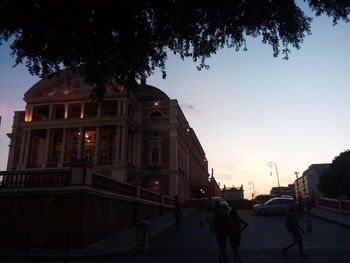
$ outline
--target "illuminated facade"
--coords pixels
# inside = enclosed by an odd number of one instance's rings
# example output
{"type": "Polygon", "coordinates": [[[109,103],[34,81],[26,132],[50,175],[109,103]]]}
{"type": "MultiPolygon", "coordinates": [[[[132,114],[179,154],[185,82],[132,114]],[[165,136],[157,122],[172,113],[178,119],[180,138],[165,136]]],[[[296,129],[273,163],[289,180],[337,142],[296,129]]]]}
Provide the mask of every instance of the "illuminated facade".
{"type": "Polygon", "coordinates": [[[296,179],[294,184],[295,186],[295,193],[296,197],[299,201],[299,199],[313,198],[321,196],[321,194],[318,187],[319,183],[319,178],[320,174],[323,170],[328,168],[330,164],[326,163],[322,164],[313,164],[308,167],[308,169],[303,172],[302,176],[296,179]]]}
{"type": "Polygon", "coordinates": [[[7,170],[48,169],[56,169],[62,167],[68,167],[70,162],[76,160],[90,160],[94,165],[94,171],[122,182],[140,185],[154,191],[162,192],[171,196],[178,195],[181,202],[191,198],[191,184],[206,184],[208,180],[208,164],[203,150],[193,130],[189,125],[177,101],[171,99],[162,91],[152,86],[143,83],[137,91],[126,91],[121,85],[108,85],[104,102],[97,104],[91,101],[89,97],[92,88],[85,83],[82,75],[62,72],[60,76],[42,80],[35,84],[25,93],[24,98],[26,105],[25,111],[15,111],[12,133],[7,135],[11,138],[7,170]]]}

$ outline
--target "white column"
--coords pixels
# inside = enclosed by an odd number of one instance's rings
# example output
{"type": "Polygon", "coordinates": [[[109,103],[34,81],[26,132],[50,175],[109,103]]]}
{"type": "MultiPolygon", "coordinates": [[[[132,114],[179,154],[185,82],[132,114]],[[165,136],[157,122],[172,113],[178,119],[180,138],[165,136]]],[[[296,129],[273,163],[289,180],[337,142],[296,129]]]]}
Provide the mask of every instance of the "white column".
{"type": "Polygon", "coordinates": [[[94,162],[96,166],[98,163],[100,152],[100,136],[101,138],[100,133],[101,129],[100,126],[96,126],[96,132],[95,145],[94,162]]]}
{"type": "Polygon", "coordinates": [[[85,136],[84,129],[83,127],[80,127],[80,135],[78,141],[77,159],[77,160],[81,160],[82,158],[83,149],[85,136]]]}
{"type": "Polygon", "coordinates": [[[122,115],[122,99],[118,99],[118,113],[116,114],[121,115],[122,115]]]}
{"type": "Polygon", "coordinates": [[[121,147],[121,159],[122,165],[125,165],[127,160],[127,149],[128,135],[127,133],[128,129],[126,125],[124,125],[126,124],[122,125],[121,133],[121,143],[120,141],[121,147]]]}
{"type": "Polygon", "coordinates": [[[97,117],[100,117],[101,115],[101,111],[102,107],[101,109],[102,103],[97,103],[97,117]]]}
{"type": "Polygon", "coordinates": [[[69,104],[67,103],[64,104],[65,108],[64,119],[67,119],[68,118],[69,108],[69,104]]]}
{"type": "Polygon", "coordinates": [[[80,118],[84,118],[85,114],[85,102],[81,102],[81,109],[80,118]]]}
{"type": "Polygon", "coordinates": [[[170,130],[169,151],[170,170],[169,179],[169,195],[171,196],[178,195],[178,144],[177,140],[178,140],[177,136],[177,132],[174,128],[174,130],[170,130]]]}
{"type": "Polygon", "coordinates": [[[141,151],[142,147],[142,134],[143,133],[139,132],[137,134],[137,140],[136,138],[137,143],[136,150],[136,165],[140,167],[141,167],[141,161],[142,155],[141,151]]]}
{"type": "Polygon", "coordinates": [[[48,120],[52,120],[53,118],[53,107],[54,105],[53,104],[49,104],[49,116],[48,120]]]}
{"type": "Polygon", "coordinates": [[[137,133],[133,133],[133,150],[132,165],[136,165],[137,163],[137,133]]]}
{"type": "Polygon", "coordinates": [[[63,128],[62,140],[61,149],[61,154],[60,161],[58,165],[60,167],[62,167],[65,160],[66,147],[67,143],[67,128],[63,128]]]}
{"type": "Polygon", "coordinates": [[[28,121],[32,121],[33,118],[33,114],[34,108],[31,104],[29,107],[28,120],[28,121]]]}
{"type": "Polygon", "coordinates": [[[128,105],[129,107],[128,100],[127,99],[123,99],[123,113],[124,115],[128,115],[128,105]]]}
{"type": "Polygon", "coordinates": [[[118,164],[120,159],[119,157],[120,149],[120,125],[116,125],[116,129],[115,142],[115,153],[114,158],[113,162],[114,160],[114,165],[118,164]]]}
{"type": "Polygon", "coordinates": [[[24,161],[24,156],[26,141],[27,131],[22,131],[22,138],[20,151],[19,164],[22,165],[24,161]]]}
{"type": "Polygon", "coordinates": [[[45,148],[44,153],[44,164],[43,162],[42,167],[46,167],[47,166],[50,154],[50,150],[51,134],[51,129],[47,129],[46,132],[45,148]]]}
{"type": "Polygon", "coordinates": [[[28,122],[29,120],[29,107],[27,104],[25,107],[25,122],[28,122]]]}
{"type": "Polygon", "coordinates": [[[25,168],[28,162],[30,150],[31,133],[31,130],[28,130],[27,133],[26,143],[24,156],[23,167],[24,168],[25,168]]]}

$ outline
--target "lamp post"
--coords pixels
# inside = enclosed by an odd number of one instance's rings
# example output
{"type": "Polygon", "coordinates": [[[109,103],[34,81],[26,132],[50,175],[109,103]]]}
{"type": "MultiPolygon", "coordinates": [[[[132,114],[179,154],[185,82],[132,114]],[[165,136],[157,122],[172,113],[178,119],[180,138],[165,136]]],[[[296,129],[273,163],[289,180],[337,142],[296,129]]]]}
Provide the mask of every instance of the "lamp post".
{"type": "Polygon", "coordinates": [[[248,182],[249,185],[252,185],[253,189],[253,192],[252,197],[255,197],[256,195],[254,183],[251,181],[248,182]]]}
{"type": "Polygon", "coordinates": [[[276,171],[277,179],[278,183],[278,187],[280,187],[279,179],[278,172],[277,164],[274,162],[269,162],[268,165],[269,168],[272,169],[274,167],[276,171]]]}

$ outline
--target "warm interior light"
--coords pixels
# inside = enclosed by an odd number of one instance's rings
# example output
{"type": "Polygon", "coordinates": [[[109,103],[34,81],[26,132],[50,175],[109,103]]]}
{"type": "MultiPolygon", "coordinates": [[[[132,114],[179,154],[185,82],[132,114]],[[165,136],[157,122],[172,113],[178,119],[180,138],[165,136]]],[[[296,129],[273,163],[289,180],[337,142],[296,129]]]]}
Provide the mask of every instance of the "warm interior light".
{"type": "Polygon", "coordinates": [[[65,105],[64,119],[67,119],[68,117],[68,105],[65,105]]]}
{"type": "Polygon", "coordinates": [[[30,108],[28,108],[25,113],[25,120],[24,118],[25,122],[29,122],[33,119],[30,117],[32,117],[30,108]]]}
{"type": "Polygon", "coordinates": [[[159,102],[154,102],[154,106],[159,106],[159,102]]]}
{"type": "Polygon", "coordinates": [[[68,89],[64,89],[63,93],[64,95],[68,95],[69,94],[69,90],[68,89]]]}

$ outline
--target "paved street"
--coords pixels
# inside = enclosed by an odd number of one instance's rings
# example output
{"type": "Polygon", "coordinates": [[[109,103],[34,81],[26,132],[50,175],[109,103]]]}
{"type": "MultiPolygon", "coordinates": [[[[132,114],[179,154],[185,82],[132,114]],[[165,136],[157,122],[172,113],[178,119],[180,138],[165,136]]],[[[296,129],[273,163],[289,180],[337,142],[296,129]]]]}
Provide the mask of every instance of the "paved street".
{"type": "MultiPolygon", "coordinates": [[[[284,218],[280,216],[254,216],[251,211],[239,211],[240,216],[249,224],[248,228],[243,232],[241,248],[240,252],[243,262],[343,262],[350,263],[350,230],[338,226],[315,218],[311,218],[313,233],[303,235],[305,251],[309,256],[307,259],[299,258],[297,248],[291,250],[287,256],[283,256],[280,249],[291,241],[291,237],[284,227],[284,218]]],[[[215,237],[210,231],[209,226],[209,221],[205,223],[204,228],[200,228],[199,223],[201,217],[206,218],[206,212],[196,212],[184,220],[183,224],[183,228],[181,232],[176,232],[174,227],[154,241],[150,250],[146,252],[134,251],[109,258],[70,260],[70,262],[139,262],[218,262],[217,257],[215,237]]],[[[301,219],[301,224],[305,230],[306,220],[306,216],[301,219]]],[[[63,262],[62,260],[40,261],[43,262],[63,262]]],[[[228,248],[227,252],[229,256],[232,256],[232,252],[228,248]]],[[[29,262],[39,262],[36,260],[26,261],[29,262]]],[[[7,261],[10,262],[24,262],[23,261],[7,261]]]]}

